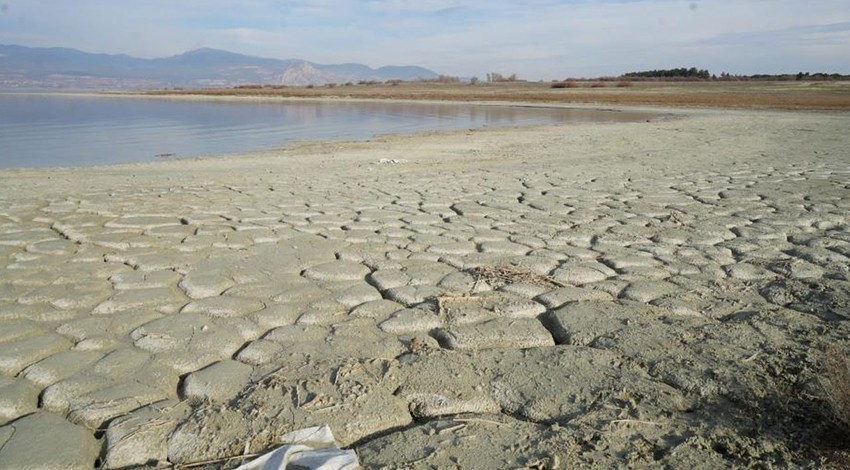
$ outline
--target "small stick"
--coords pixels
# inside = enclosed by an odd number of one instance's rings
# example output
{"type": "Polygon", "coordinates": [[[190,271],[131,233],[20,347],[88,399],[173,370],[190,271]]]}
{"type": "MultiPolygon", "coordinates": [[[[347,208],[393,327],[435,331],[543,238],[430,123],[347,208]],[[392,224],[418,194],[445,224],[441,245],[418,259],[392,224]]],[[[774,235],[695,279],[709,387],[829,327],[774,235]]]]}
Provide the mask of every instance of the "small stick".
{"type": "Polygon", "coordinates": [[[747,358],[743,359],[742,363],[747,363],[752,361],[759,355],[759,351],[757,351],[747,358]]]}
{"type": "Polygon", "coordinates": [[[249,454],[226,457],[216,459],[212,459],[203,461],[198,461],[185,464],[178,464],[173,468],[181,469],[194,468],[212,464],[228,462],[229,461],[242,458],[253,458],[259,456],[260,454],[253,453],[255,454],[249,454]]]}
{"type": "Polygon", "coordinates": [[[504,426],[511,427],[509,424],[480,418],[456,418],[452,421],[463,423],[475,422],[492,424],[498,426],[504,426]]]}
{"type": "Polygon", "coordinates": [[[457,425],[442,429],[442,430],[438,431],[438,434],[442,434],[448,432],[453,432],[464,428],[468,425],[464,423],[460,423],[462,424],[457,424],[457,425]]]}
{"type": "Polygon", "coordinates": [[[619,419],[611,421],[611,424],[643,424],[657,426],[661,426],[661,424],[656,422],[639,420],[627,419],[619,419]]]}
{"type": "Polygon", "coordinates": [[[336,409],[341,407],[343,405],[339,404],[333,404],[335,405],[330,405],[318,408],[315,408],[309,411],[317,412],[326,411],[336,409]]]}

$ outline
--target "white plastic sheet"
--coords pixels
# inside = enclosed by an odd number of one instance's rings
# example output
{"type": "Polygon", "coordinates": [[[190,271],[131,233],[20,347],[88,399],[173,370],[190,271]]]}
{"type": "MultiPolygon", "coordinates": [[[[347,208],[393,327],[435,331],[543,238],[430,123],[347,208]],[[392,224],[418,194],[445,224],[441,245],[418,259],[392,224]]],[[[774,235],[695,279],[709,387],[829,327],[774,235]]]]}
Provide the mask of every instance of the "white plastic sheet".
{"type": "Polygon", "coordinates": [[[329,426],[318,426],[295,431],[281,437],[281,441],[285,444],[277,449],[241,466],[236,470],[285,470],[294,468],[316,470],[352,470],[360,468],[356,453],[352,450],[340,450],[329,426]]]}

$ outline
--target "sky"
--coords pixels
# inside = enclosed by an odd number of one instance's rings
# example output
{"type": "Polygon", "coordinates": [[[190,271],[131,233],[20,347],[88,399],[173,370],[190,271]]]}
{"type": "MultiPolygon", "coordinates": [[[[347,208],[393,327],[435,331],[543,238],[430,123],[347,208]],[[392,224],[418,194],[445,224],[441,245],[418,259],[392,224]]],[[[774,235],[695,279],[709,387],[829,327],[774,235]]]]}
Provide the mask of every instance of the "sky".
{"type": "Polygon", "coordinates": [[[696,67],[716,74],[795,73],[800,71],[850,73],[850,0],[301,0],[285,1],[263,0],[0,0],[0,43],[38,47],[68,47],[96,53],[125,54],[140,57],[165,57],[204,47],[279,59],[297,58],[324,64],[354,62],[376,67],[386,65],[419,65],[445,75],[484,78],[488,72],[518,75],[521,79],[540,80],[621,75],[625,72],[678,67],[696,67]]]}

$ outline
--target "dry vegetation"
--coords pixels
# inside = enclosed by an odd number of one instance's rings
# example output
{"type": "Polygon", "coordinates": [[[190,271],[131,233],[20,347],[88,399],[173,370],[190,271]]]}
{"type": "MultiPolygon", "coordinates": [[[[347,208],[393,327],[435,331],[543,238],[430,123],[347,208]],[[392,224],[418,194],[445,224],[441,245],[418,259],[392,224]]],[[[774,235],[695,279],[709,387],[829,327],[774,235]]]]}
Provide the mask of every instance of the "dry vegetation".
{"type": "Polygon", "coordinates": [[[818,378],[829,404],[833,419],[850,432],[850,358],[848,358],[848,350],[834,346],[827,349],[822,357],[821,370],[818,378]]]}
{"type": "Polygon", "coordinates": [[[612,105],[644,105],[743,108],[850,110],[850,82],[844,81],[827,82],[789,81],[766,82],[762,81],[744,82],[652,82],[630,81],[626,83],[598,81],[566,81],[562,86],[547,82],[511,82],[466,84],[460,83],[441,83],[403,82],[388,84],[369,83],[340,85],[335,87],[249,87],[222,89],[184,90],[163,90],[149,93],[160,95],[256,96],[264,97],[392,99],[547,103],[588,103],[612,105]]]}
{"type": "Polygon", "coordinates": [[[492,286],[498,286],[515,283],[525,283],[544,286],[548,286],[565,287],[565,285],[548,276],[542,275],[525,268],[513,266],[482,266],[469,269],[467,272],[472,275],[476,282],[486,282],[492,286]]]}
{"type": "MultiPolygon", "coordinates": [[[[825,406],[819,414],[823,422],[812,423],[811,429],[821,428],[814,435],[814,440],[809,450],[813,452],[813,460],[821,462],[822,468],[850,468],[850,408],[850,350],[847,346],[831,345],[823,349],[819,356],[816,372],[816,377],[821,390],[825,406]]],[[[810,396],[805,396],[803,401],[807,404],[812,404],[810,396]]]]}

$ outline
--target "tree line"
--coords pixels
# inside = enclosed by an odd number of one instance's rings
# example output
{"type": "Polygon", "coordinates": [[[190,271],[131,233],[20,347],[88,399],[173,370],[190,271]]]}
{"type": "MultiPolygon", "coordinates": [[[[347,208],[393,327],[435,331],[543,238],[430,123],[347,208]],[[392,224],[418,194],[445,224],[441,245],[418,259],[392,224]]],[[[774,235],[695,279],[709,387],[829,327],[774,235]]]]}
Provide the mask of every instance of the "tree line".
{"type": "Polygon", "coordinates": [[[739,81],[756,80],[769,80],[790,81],[788,80],[807,81],[850,80],[850,75],[844,75],[836,73],[818,73],[800,72],[796,74],[764,74],[740,75],[723,72],[718,76],[710,73],[708,70],[692,67],[690,68],[683,68],[665,69],[631,72],[621,75],[621,78],[648,79],[701,80],[739,81]]]}
{"type": "Polygon", "coordinates": [[[708,70],[698,69],[696,67],[686,68],[662,69],[627,73],[622,76],[624,77],[635,78],[680,78],[703,79],[710,79],[711,75],[708,70]]]}

